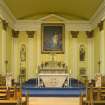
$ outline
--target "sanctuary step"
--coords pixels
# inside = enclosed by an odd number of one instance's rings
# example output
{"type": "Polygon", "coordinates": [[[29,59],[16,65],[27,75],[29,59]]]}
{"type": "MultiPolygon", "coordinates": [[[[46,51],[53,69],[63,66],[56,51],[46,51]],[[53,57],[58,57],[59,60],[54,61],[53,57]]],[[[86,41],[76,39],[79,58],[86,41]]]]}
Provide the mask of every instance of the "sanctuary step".
{"type": "Polygon", "coordinates": [[[85,95],[85,88],[77,88],[79,87],[75,88],[40,88],[30,87],[26,87],[25,89],[25,86],[22,90],[22,95],[25,96],[28,94],[30,97],[36,97],[34,96],[39,97],[79,97],[82,91],[83,95],[85,95]]]}
{"type": "MultiPolygon", "coordinates": [[[[67,87],[73,87],[71,88],[80,87],[85,87],[85,84],[79,80],[74,78],[69,78],[68,82],[70,82],[68,84],[70,85],[67,87]]],[[[28,88],[32,87],[36,88],[34,87],[38,87],[38,78],[33,78],[28,80],[21,85],[24,87],[28,87],[28,88]]],[[[49,75],[49,74],[48,73],[48,75],[49,75]]]]}

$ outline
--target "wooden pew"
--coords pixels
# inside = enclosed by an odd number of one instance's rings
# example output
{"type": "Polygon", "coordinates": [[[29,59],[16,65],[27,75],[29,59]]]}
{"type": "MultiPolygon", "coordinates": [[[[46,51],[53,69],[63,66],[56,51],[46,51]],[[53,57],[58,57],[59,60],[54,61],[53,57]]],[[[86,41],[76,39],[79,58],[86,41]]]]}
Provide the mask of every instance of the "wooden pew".
{"type": "Polygon", "coordinates": [[[92,87],[87,87],[86,97],[85,101],[83,95],[80,96],[80,105],[92,105],[99,104],[97,105],[105,104],[105,87],[94,87],[90,86],[92,87]]]}
{"type": "Polygon", "coordinates": [[[11,99],[9,100],[10,99],[6,100],[0,100],[0,105],[27,105],[26,99],[24,97],[23,99],[22,97],[21,102],[18,100],[11,99]]]}
{"type": "Polygon", "coordinates": [[[0,98],[1,100],[6,99],[7,99],[8,94],[7,91],[7,87],[5,86],[0,86],[0,98]]]}
{"type": "Polygon", "coordinates": [[[28,94],[26,97],[22,97],[22,92],[20,88],[12,87],[8,87],[8,88],[5,86],[0,86],[0,97],[1,95],[0,101],[0,105],[28,105],[29,98],[28,94]]]}

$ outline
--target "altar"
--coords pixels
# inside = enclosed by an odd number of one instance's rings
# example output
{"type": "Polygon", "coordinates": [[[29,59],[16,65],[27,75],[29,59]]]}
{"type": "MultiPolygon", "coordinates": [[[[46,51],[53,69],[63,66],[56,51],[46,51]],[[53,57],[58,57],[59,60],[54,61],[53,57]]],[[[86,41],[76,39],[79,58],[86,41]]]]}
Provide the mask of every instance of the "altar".
{"type": "MultiPolygon", "coordinates": [[[[39,74],[39,80],[38,78],[39,84],[39,88],[41,84],[40,82],[44,81],[43,82],[44,86],[47,87],[63,87],[65,82],[66,82],[67,85],[68,85],[68,74],[39,74]],[[41,78],[42,81],[40,81],[41,78]]],[[[67,87],[68,87],[68,86],[67,86],[67,87]]]]}
{"type": "Polygon", "coordinates": [[[46,62],[40,65],[38,71],[38,86],[41,87],[68,87],[69,83],[69,76],[67,72],[67,68],[66,64],[62,63],[64,62],[49,61],[47,62],[46,62]]]}

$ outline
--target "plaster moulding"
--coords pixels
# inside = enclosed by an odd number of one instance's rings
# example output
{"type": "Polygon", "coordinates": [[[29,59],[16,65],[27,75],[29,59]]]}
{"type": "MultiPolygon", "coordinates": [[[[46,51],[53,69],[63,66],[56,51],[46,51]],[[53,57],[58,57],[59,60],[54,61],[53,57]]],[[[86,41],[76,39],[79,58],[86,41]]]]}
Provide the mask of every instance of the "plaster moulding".
{"type": "Polygon", "coordinates": [[[67,19],[57,15],[53,14],[49,14],[49,15],[44,17],[37,20],[16,20],[16,19],[11,12],[4,2],[3,0],[0,0],[0,12],[1,18],[5,19],[9,24],[9,26],[15,30],[20,31],[35,31],[38,27],[39,25],[40,27],[41,23],[51,23],[53,22],[54,24],[54,21],[46,21],[48,18],[53,17],[58,18],[59,21],[56,21],[56,23],[65,23],[65,26],[67,26],[67,30],[72,31],[89,31],[94,29],[100,21],[105,19],[105,0],[103,0],[102,4],[100,6],[96,12],[89,21],[73,21],[73,20],[71,21],[67,19]]]}
{"type": "Polygon", "coordinates": [[[95,13],[91,18],[90,20],[91,28],[93,29],[98,26],[96,25],[101,21],[105,19],[105,0],[103,0],[103,1],[95,13]]]}
{"type": "Polygon", "coordinates": [[[8,22],[10,27],[13,28],[14,28],[14,25],[16,21],[16,19],[13,15],[10,10],[6,5],[3,0],[0,0],[0,17],[8,22]]]}
{"type": "Polygon", "coordinates": [[[67,29],[69,31],[88,31],[86,30],[90,31],[91,30],[90,25],[88,21],[70,21],[66,19],[61,17],[54,14],[51,14],[47,16],[39,19],[35,21],[33,20],[17,20],[15,26],[16,30],[23,31],[29,30],[30,31],[36,31],[39,25],[40,27],[42,23],[64,23],[65,25],[65,29],[67,29]],[[50,18],[53,17],[54,17],[58,19],[58,21],[48,21],[49,17],[50,18]]]}
{"type": "Polygon", "coordinates": [[[22,31],[37,31],[39,28],[40,25],[41,27],[41,23],[36,21],[24,20],[17,20],[15,24],[15,30],[22,31]]]}

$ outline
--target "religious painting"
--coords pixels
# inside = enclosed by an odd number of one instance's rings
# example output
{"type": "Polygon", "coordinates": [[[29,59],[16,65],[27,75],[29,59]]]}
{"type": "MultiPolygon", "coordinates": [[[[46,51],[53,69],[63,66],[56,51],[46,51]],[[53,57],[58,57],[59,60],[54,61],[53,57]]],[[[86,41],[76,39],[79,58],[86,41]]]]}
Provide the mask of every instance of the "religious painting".
{"type": "Polygon", "coordinates": [[[60,24],[59,22],[59,24],[49,23],[47,24],[42,24],[42,53],[64,53],[64,24],[60,24]]]}
{"type": "Polygon", "coordinates": [[[85,50],[85,46],[82,44],[81,43],[79,51],[80,55],[80,61],[85,61],[85,58],[86,54],[85,56],[86,51],[85,50]]]}

